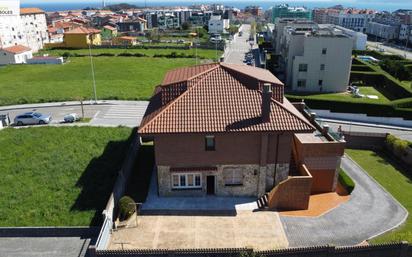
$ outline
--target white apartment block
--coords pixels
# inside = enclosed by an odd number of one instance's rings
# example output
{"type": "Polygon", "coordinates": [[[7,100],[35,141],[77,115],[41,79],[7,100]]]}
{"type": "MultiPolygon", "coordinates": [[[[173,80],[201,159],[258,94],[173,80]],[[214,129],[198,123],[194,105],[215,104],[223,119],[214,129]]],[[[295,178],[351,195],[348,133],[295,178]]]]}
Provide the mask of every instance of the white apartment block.
{"type": "Polygon", "coordinates": [[[412,25],[402,24],[400,25],[399,40],[408,41],[412,46],[412,25]]]}
{"type": "Polygon", "coordinates": [[[49,42],[45,12],[40,9],[36,8],[20,8],[20,19],[23,33],[26,37],[26,42],[22,45],[25,45],[31,48],[33,52],[37,52],[39,50],[43,48],[44,44],[49,42]]]}
{"type": "Polygon", "coordinates": [[[400,25],[390,24],[386,24],[375,22],[369,22],[367,26],[366,33],[372,36],[374,36],[380,39],[390,40],[399,38],[399,33],[400,25]]]}
{"type": "Polygon", "coordinates": [[[44,44],[49,41],[48,36],[46,19],[44,11],[37,8],[21,8],[19,13],[11,15],[4,16],[0,16],[0,48],[4,48],[17,45],[22,45],[31,48],[33,52],[37,52],[38,50],[43,48],[44,44]]]}
{"type": "Polygon", "coordinates": [[[208,22],[208,33],[211,34],[220,34],[227,33],[227,29],[229,28],[229,19],[222,19],[220,15],[213,15],[208,22]]]}
{"type": "Polygon", "coordinates": [[[279,55],[281,51],[281,46],[285,33],[285,27],[292,28],[297,28],[301,30],[311,30],[318,27],[318,25],[314,22],[307,19],[285,18],[281,18],[283,19],[278,19],[276,23],[274,24],[274,28],[272,36],[272,43],[274,50],[275,55],[279,55]]]}
{"type": "Polygon", "coordinates": [[[368,22],[372,21],[375,15],[374,13],[351,13],[346,11],[343,11],[339,12],[332,12],[328,13],[327,19],[327,23],[329,23],[333,24],[356,31],[361,32],[365,32],[368,22]]]}
{"type": "Polygon", "coordinates": [[[292,28],[285,28],[285,34],[281,44],[281,65],[284,71],[284,78],[287,86],[293,91],[310,92],[344,92],[349,84],[352,56],[353,40],[347,36],[340,33],[336,33],[333,29],[327,28],[321,28],[309,30],[300,30],[292,28]]]}
{"type": "Polygon", "coordinates": [[[367,35],[364,33],[351,30],[337,25],[329,24],[321,24],[320,23],[319,28],[323,28],[327,29],[328,28],[332,30],[336,35],[341,34],[347,36],[352,39],[353,43],[353,50],[366,50],[367,39],[367,35]]]}

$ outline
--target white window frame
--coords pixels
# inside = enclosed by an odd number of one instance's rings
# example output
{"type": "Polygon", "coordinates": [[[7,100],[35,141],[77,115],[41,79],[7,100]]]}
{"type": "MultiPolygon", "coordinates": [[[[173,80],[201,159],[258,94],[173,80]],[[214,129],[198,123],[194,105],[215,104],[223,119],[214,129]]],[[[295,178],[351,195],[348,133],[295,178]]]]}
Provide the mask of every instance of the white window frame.
{"type": "Polygon", "coordinates": [[[171,183],[172,189],[201,189],[202,187],[202,177],[201,173],[196,172],[184,173],[179,172],[177,173],[172,173],[171,176],[171,183]],[[193,178],[193,185],[188,185],[189,177],[190,176],[194,177],[193,178]],[[200,177],[200,181],[199,185],[196,185],[196,177],[198,176],[200,177]],[[185,185],[181,185],[181,177],[185,177],[185,185]],[[178,180],[178,185],[175,185],[174,182],[174,177],[177,176],[178,180]]]}

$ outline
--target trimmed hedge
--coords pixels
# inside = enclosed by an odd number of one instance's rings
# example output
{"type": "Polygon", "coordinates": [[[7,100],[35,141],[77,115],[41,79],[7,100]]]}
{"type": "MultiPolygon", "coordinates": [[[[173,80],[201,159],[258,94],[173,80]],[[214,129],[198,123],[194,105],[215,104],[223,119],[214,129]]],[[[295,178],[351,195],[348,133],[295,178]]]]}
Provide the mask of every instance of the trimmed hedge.
{"type": "Polygon", "coordinates": [[[407,148],[412,146],[412,142],[406,141],[408,140],[403,140],[391,134],[390,134],[386,136],[385,142],[388,147],[396,153],[402,155],[403,155],[407,154],[406,150],[407,148]]]}
{"type": "Polygon", "coordinates": [[[369,67],[370,66],[362,65],[354,65],[356,64],[352,65],[351,71],[364,71],[373,72],[374,70],[369,67]]]}
{"type": "Polygon", "coordinates": [[[353,49],[352,54],[356,56],[359,55],[368,55],[380,60],[385,60],[383,59],[390,60],[405,60],[405,58],[399,55],[386,55],[381,53],[377,51],[363,50],[354,50],[353,49]]]}
{"type": "Polygon", "coordinates": [[[355,183],[345,172],[341,167],[340,170],[338,180],[340,184],[344,187],[349,194],[351,194],[355,187],[355,183]]]}
{"type": "Polygon", "coordinates": [[[412,120],[412,108],[400,108],[391,104],[378,104],[368,103],[346,102],[341,102],[329,100],[317,99],[311,99],[303,96],[291,95],[286,95],[287,99],[293,102],[301,102],[303,99],[307,105],[311,108],[316,109],[322,109],[331,110],[332,112],[351,113],[364,113],[370,116],[387,117],[401,117],[405,119],[412,120]]]}

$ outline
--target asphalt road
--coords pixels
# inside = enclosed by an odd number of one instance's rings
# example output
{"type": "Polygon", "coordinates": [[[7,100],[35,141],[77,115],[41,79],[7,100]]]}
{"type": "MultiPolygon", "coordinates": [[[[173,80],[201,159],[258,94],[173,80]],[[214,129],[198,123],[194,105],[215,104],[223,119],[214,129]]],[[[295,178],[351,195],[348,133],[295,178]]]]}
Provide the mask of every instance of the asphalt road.
{"type": "MultiPolygon", "coordinates": [[[[84,104],[84,117],[91,118],[89,125],[96,126],[119,126],[119,125],[131,127],[135,127],[139,125],[146,109],[148,104],[148,101],[105,101],[98,104],[84,104]]],[[[34,111],[46,114],[52,114],[52,125],[59,125],[63,123],[63,118],[66,114],[73,113],[81,114],[82,113],[80,104],[75,102],[67,102],[65,103],[35,104],[28,105],[10,106],[0,107],[0,114],[9,114],[11,120],[13,121],[15,116],[27,112],[34,111]]]]}
{"type": "Polygon", "coordinates": [[[377,43],[378,42],[367,41],[367,46],[372,49],[375,50],[383,49],[386,51],[385,52],[398,55],[403,56],[408,59],[412,60],[412,52],[410,51],[406,51],[402,49],[389,46],[379,42],[377,43]]]}
{"type": "Polygon", "coordinates": [[[340,126],[343,131],[354,132],[360,132],[383,133],[390,133],[398,137],[412,142],[412,128],[406,128],[396,127],[384,126],[372,124],[353,123],[345,121],[337,121],[327,120],[326,123],[336,132],[340,126]]]}
{"type": "Polygon", "coordinates": [[[0,257],[57,257],[55,256],[64,257],[81,257],[85,256],[88,247],[91,240],[78,237],[12,237],[10,238],[0,238],[0,257]]]}
{"type": "Polygon", "coordinates": [[[288,238],[290,247],[313,246],[330,244],[340,246],[344,246],[358,244],[365,240],[378,235],[396,227],[403,223],[408,216],[408,212],[386,191],[358,165],[346,156],[342,160],[342,167],[355,182],[355,188],[351,195],[350,200],[327,213],[319,217],[289,217],[281,216],[281,220],[288,238]]]}
{"type": "MultiPolygon", "coordinates": [[[[243,62],[245,55],[245,53],[250,52],[251,48],[249,41],[246,41],[249,39],[251,26],[248,24],[243,24],[240,30],[241,30],[243,34],[240,38],[237,34],[234,38],[227,46],[225,50],[225,62],[229,63],[238,64],[246,64],[243,62]]],[[[255,42],[252,48],[255,49],[258,47],[256,43],[255,42]]]]}

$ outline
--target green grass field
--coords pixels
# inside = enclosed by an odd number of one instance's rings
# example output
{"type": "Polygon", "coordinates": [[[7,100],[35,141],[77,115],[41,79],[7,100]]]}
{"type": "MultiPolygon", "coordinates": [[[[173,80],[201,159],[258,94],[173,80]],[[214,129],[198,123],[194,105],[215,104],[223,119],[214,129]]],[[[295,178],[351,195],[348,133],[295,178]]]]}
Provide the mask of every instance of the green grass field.
{"type": "MultiPolygon", "coordinates": [[[[396,162],[385,154],[368,150],[360,150],[346,149],[346,153],[353,159],[390,193],[412,214],[412,175],[411,170],[407,171],[396,162]]],[[[387,233],[372,240],[373,243],[380,243],[392,241],[400,241],[404,240],[412,242],[412,218],[410,215],[406,222],[399,228],[391,232],[387,233]]]]}
{"type": "MultiPolygon", "coordinates": [[[[91,99],[93,94],[93,88],[90,61],[89,57],[70,57],[68,63],[63,65],[10,65],[0,68],[0,105],[61,101],[71,100],[75,100],[82,96],[85,99],[91,99]]],[[[94,61],[97,93],[98,99],[148,100],[152,94],[154,87],[161,82],[165,73],[169,70],[179,67],[193,65],[195,64],[195,59],[179,58],[175,59],[157,58],[115,57],[95,57],[94,61]]]]}
{"type": "Polygon", "coordinates": [[[0,226],[78,226],[99,225],[101,221],[101,212],[105,207],[130,143],[131,129],[127,128],[60,127],[40,127],[36,128],[6,129],[0,131],[0,172],[2,176],[0,180],[0,226]]]}
{"type": "MultiPolygon", "coordinates": [[[[100,48],[98,49],[92,49],[92,54],[96,55],[104,53],[110,53],[116,55],[122,53],[141,53],[146,55],[152,57],[156,54],[161,54],[166,55],[175,52],[179,54],[183,53],[187,55],[196,55],[196,48],[188,49],[168,49],[164,48],[154,49],[132,49],[134,48],[127,49],[105,48],[100,48]]],[[[68,52],[72,54],[80,54],[89,55],[89,49],[66,50],[62,49],[57,50],[43,50],[38,53],[38,55],[47,54],[55,56],[60,56],[64,54],[62,53],[68,52]]],[[[216,60],[216,51],[212,49],[197,49],[197,54],[200,58],[207,59],[216,60]]],[[[224,53],[221,51],[217,51],[218,58],[224,53]]]]}
{"type": "Polygon", "coordinates": [[[291,93],[293,94],[287,93],[290,95],[296,96],[300,96],[304,99],[314,99],[334,101],[343,102],[347,102],[368,103],[385,104],[390,102],[385,96],[373,87],[360,87],[360,94],[369,95],[374,95],[378,96],[378,99],[372,99],[365,97],[361,98],[357,97],[355,97],[349,93],[346,92],[342,93],[333,93],[311,94],[307,94],[291,93]]]}

